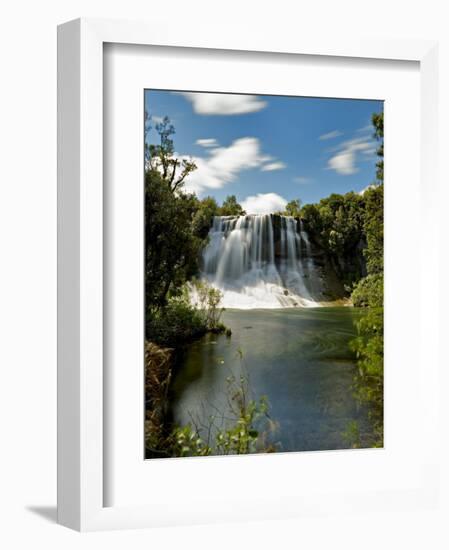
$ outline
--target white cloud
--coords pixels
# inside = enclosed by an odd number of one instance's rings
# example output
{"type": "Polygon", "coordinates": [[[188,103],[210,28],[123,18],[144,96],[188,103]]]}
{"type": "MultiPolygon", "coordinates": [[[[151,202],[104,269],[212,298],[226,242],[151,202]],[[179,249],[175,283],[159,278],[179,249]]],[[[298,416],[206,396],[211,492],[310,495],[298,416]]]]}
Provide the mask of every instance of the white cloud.
{"type": "Polygon", "coordinates": [[[205,138],[201,139],[198,139],[195,143],[203,147],[208,148],[212,147],[216,147],[219,145],[216,139],[214,138],[205,138]]]}
{"type": "Polygon", "coordinates": [[[270,171],[281,170],[286,168],[286,164],[280,161],[276,161],[276,162],[269,163],[262,166],[261,171],[270,171]]]}
{"type": "Polygon", "coordinates": [[[340,136],[344,134],[342,132],[338,130],[334,130],[334,131],[329,132],[319,136],[319,140],[327,140],[335,138],[340,136]]]}
{"type": "Polygon", "coordinates": [[[241,204],[247,214],[266,214],[273,213],[277,211],[284,210],[287,203],[287,200],[275,193],[271,193],[261,194],[263,193],[252,196],[248,196],[241,204]]]}
{"type": "Polygon", "coordinates": [[[366,149],[362,151],[362,154],[367,157],[372,157],[376,155],[377,148],[376,146],[372,146],[372,147],[366,149]]]}
{"type": "Polygon", "coordinates": [[[186,190],[190,192],[196,192],[198,193],[207,188],[220,188],[229,182],[234,181],[241,171],[262,166],[267,157],[261,154],[261,149],[259,139],[252,137],[246,137],[235,140],[229,147],[218,147],[209,149],[207,157],[193,157],[192,160],[197,164],[197,169],[186,178],[186,190]]]}
{"type": "Polygon", "coordinates": [[[203,115],[234,115],[255,112],[262,110],[267,106],[267,102],[262,100],[256,96],[252,95],[244,95],[217,93],[181,92],[175,92],[183,96],[191,102],[195,113],[203,115]]]}
{"type": "Polygon", "coordinates": [[[328,168],[333,170],[342,175],[351,175],[357,173],[359,170],[356,164],[359,153],[365,153],[372,150],[373,146],[372,140],[368,140],[367,138],[359,138],[343,142],[338,148],[337,153],[328,160],[328,168]]]}

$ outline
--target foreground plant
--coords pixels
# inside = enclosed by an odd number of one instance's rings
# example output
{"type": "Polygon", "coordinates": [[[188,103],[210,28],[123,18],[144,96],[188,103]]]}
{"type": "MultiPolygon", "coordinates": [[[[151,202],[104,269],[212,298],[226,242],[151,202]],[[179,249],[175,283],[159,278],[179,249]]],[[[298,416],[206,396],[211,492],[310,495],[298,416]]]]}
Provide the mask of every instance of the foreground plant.
{"type": "MultiPolygon", "coordinates": [[[[205,422],[191,417],[192,421],[188,425],[171,427],[166,415],[168,403],[168,386],[171,376],[171,371],[167,358],[170,354],[170,350],[163,350],[149,343],[146,355],[147,366],[146,385],[147,411],[145,427],[146,458],[169,457],[192,457],[196,456],[248,454],[262,452],[276,452],[276,447],[271,441],[279,426],[270,418],[268,401],[266,395],[256,399],[252,397],[248,376],[241,375],[237,377],[231,373],[226,380],[226,405],[221,411],[216,407],[215,414],[210,416],[205,422]]],[[[239,356],[243,367],[243,354],[239,351],[239,356]]]]}
{"type": "Polygon", "coordinates": [[[224,414],[220,413],[209,418],[209,424],[201,428],[190,425],[175,428],[170,436],[172,456],[182,457],[189,456],[228,455],[249,454],[261,452],[275,452],[275,445],[265,445],[267,430],[273,430],[274,422],[270,422],[268,401],[265,395],[258,400],[248,399],[248,383],[246,378],[242,376],[237,378],[232,375],[227,379],[227,393],[229,410],[224,414]],[[217,426],[216,420],[224,417],[228,418],[224,427],[217,426]]]}

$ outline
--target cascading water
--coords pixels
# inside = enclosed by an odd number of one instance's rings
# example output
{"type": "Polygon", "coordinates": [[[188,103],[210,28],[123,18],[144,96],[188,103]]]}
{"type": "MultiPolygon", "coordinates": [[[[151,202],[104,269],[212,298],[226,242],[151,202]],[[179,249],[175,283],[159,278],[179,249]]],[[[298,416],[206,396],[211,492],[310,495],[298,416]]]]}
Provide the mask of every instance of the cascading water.
{"type": "Polygon", "coordinates": [[[203,253],[203,267],[202,278],[223,293],[222,306],[232,308],[248,309],[256,308],[303,307],[315,307],[320,305],[321,284],[311,253],[311,247],[307,234],[293,217],[265,214],[267,215],[225,216],[215,216],[209,235],[209,242],[203,253]]]}

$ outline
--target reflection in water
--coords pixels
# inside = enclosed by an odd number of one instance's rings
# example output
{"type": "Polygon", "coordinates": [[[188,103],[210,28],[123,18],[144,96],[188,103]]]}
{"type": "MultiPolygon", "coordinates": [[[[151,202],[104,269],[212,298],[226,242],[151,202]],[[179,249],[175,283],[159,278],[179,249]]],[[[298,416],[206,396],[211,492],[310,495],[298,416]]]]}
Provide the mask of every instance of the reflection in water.
{"type": "Polygon", "coordinates": [[[318,450],[348,448],[348,443],[342,435],[351,420],[357,420],[363,432],[369,431],[366,412],[358,407],[352,395],[351,384],[356,360],[348,348],[348,343],[355,335],[354,320],[364,313],[356,308],[332,308],[265,310],[231,310],[224,313],[223,322],[232,329],[232,338],[221,335],[208,335],[191,345],[180,360],[172,388],[173,418],[178,425],[185,425],[193,420],[199,424],[207,424],[209,417],[225,412],[227,407],[226,379],[231,375],[247,377],[254,397],[267,396],[270,404],[270,416],[280,424],[273,438],[281,451],[318,450]]]}

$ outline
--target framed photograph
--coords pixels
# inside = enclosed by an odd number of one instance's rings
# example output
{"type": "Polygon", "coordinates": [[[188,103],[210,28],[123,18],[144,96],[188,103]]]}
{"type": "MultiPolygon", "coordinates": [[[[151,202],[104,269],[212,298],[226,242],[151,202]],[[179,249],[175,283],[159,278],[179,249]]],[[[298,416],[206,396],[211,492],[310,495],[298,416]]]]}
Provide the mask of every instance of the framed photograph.
{"type": "Polygon", "coordinates": [[[435,202],[437,131],[436,82],[438,63],[435,43],[421,41],[274,39],[256,35],[228,38],[224,32],[194,40],[178,27],[167,34],[149,24],[85,19],[66,23],[58,28],[58,517],[61,524],[81,530],[155,526],[397,509],[419,509],[437,505],[438,367],[436,326],[423,321],[437,316],[438,284],[429,291],[425,283],[437,271],[435,202]]]}

